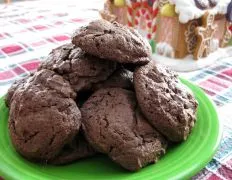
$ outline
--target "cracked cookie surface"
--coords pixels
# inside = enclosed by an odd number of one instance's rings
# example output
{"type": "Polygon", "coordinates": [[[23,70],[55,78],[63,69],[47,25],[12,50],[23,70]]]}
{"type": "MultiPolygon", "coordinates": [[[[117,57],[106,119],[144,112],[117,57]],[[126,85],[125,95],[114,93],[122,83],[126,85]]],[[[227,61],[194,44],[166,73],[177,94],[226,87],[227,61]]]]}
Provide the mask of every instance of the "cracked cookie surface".
{"type": "Polygon", "coordinates": [[[19,88],[23,86],[23,85],[26,81],[26,79],[30,76],[26,76],[28,77],[25,77],[14,82],[8,90],[8,91],[5,98],[5,103],[8,108],[10,108],[12,98],[14,95],[15,91],[19,88]]]}
{"type": "Polygon", "coordinates": [[[143,67],[139,67],[135,70],[134,75],[134,82],[135,90],[138,102],[142,112],[154,127],[158,130],[170,140],[176,142],[181,141],[186,139],[194,125],[196,120],[196,113],[198,104],[191,93],[178,81],[178,75],[166,68],[151,62],[143,67]]]}
{"type": "Polygon", "coordinates": [[[112,23],[105,20],[97,20],[93,21],[86,26],[79,29],[75,32],[72,38],[72,43],[75,44],[81,48],[86,52],[101,58],[107,59],[121,63],[145,64],[149,62],[152,53],[151,48],[148,42],[135,30],[131,28],[126,27],[115,22],[112,23]]]}
{"type": "Polygon", "coordinates": [[[102,89],[94,93],[84,104],[81,109],[82,115],[82,125],[86,138],[93,147],[100,152],[107,154],[111,159],[125,168],[132,171],[135,171],[140,169],[148,164],[156,162],[160,156],[164,154],[167,146],[166,141],[146,120],[140,112],[138,108],[134,92],[118,88],[109,88],[107,89],[102,89]]]}
{"type": "Polygon", "coordinates": [[[18,152],[28,159],[38,161],[46,162],[50,159],[54,158],[62,149],[64,145],[73,140],[79,130],[81,123],[81,114],[74,100],[73,100],[76,96],[75,92],[71,88],[69,82],[65,80],[54,72],[49,70],[42,70],[37,72],[32,76],[26,79],[26,81],[17,88],[11,100],[11,106],[9,114],[9,119],[8,123],[11,139],[14,146],[18,152]]]}
{"type": "Polygon", "coordinates": [[[111,61],[103,60],[99,58],[87,54],[79,48],[74,46],[73,44],[65,44],[53,50],[39,68],[40,69],[48,69],[54,71],[60,75],[62,75],[65,79],[69,81],[73,89],[77,92],[83,90],[87,90],[91,89],[92,85],[95,83],[106,80],[116,69],[116,63],[111,61]]]}

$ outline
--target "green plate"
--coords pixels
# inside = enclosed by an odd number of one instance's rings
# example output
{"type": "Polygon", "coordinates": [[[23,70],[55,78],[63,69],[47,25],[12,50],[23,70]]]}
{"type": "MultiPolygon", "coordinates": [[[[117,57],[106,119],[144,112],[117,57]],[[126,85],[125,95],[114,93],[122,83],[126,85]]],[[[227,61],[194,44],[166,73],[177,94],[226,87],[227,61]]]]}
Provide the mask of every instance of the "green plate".
{"type": "Polygon", "coordinates": [[[10,141],[7,125],[8,117],[8,110],[4,104],[3,99],[0,99],[0,175],[6,179],[32,180],[41,179],[39,180],[71,179],[75,180],[79,179],[83,180],[90,179],[98,179],[102,180],[117,179],[134,179],[132,180],[139,179],[187,179],[198,173],[212,158],[215,153],[221,138],[221,126],[214,106],[202,90],[194,85],[185,80],[181,81],[190,88],[194,93],[199,103],[197,123],[187,141],[180,144],[169,149],[166,155],[156,164],[150,165],[137,172],[128,172],[112,162],[108,157],[101,155],[91,158],[82,160],[72,164],[63,166],[40,165],[29,162],[16,153],[10,141]]]}

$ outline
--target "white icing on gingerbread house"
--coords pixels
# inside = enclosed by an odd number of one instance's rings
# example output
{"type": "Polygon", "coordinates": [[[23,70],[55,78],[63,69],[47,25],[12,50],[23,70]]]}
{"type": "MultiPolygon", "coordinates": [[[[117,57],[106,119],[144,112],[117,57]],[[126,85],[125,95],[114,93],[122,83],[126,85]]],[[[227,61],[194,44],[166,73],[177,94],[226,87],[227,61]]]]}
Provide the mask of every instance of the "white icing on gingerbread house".
{"type": "Polygon", "coordinates": [[[190,55],[196,60],[206,57],[211,53],[217,51],[217,49],[227,46],[231,38],[232,6],[232,0],[108,0],[106,4],[108,4],[104,11],[115,16],[115,20],[127,25],[135,28],[150,41],[156,53],[162,56],[178,59],[182,59],[190,55]]]}
{"type": "Polygon", "coordinates": [[[182,23],[187,23],[191,20],[198,19],[204,15],[207,11],[211,14],[215,15],[220,14],[226,14],[228,5],[229,4],[231,0],[214,0],[216,6],[210,7],[210,0],[170,0],[170,3],[174,5],[175,5],[175,11],[179,16],[179,21],[182,23]],[[202,9],[196,5],[197,1],[200,3],[205,4],[206,8],[202,9]]]}

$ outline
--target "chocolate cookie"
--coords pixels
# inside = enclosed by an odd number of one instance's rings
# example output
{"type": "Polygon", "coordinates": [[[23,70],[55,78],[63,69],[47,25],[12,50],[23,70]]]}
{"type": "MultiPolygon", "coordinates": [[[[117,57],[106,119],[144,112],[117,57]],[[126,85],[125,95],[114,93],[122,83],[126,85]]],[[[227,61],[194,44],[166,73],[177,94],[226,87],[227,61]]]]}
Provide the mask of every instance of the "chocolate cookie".
{"type": "Polygon", "coordinates": [[[115,71],[116,67],[116,63],[109,61],[100,59],[96,57],[87,54],[79,48],[71,44],[65,44],[53,50],[39,68],[40,69],[48,69],[56,72],[60,75],[62,75],[65,79],[69,81],[72,87],[76,91],[87,90],[91,88],[93,84],[105,80],[115,71]]]}
{"type": "Polygon", "coordinates": [[[101,88],[121,88],[125,89],[132,90],[134,89],[133,82],[133,74],[132,72],[127,70],[123,68],[119,68],[105,81],[98,83],[94,84],[92,89],[95,91],[101,88]]]}
{"type": "Polygon", "coordinates": [[[78,133],[81,123],[81,114],[74,100],[76,95],[70,86],[69,82],[63,79],[63,78],[52,71],[48,70],[41,70],[30,77],[19,87],[15,91],[13,100],[11,102],[11,108],[10,108],[8,125],[12,142],[17,151],[29,160],[43,161],[47,162],[48,160],[52,159],[58,155],[64,146],[66,144],[71,141],[78,133]]]}
{"type": "Polygon", "coordinates": [[[89,143],[97,150],[108,155],[111,159],[125,168],[132,171],[138,170],[148,164],[156,162],[165,151],[167,145],[165,140],[146,120],[140,112],[137,106],[135,95],[132,91],[130,91],[118,88],[109,88],[107,89],[102,89],[94,93],[84,104],[81,109],[82,115],[82,126],[86,137],[89,143]]]}
{"type": "Polygon", "coordinates": [[[82,134],[79,133],[77,137],[75,137],[73,141],[65,145],[59,155],[53,159],[49,161],[49,164],[52,164],[59,165],[71,163],[75,161],[80,159],[90,157],[97,153],[96,152],[85,139],[82,134]]]}
{"type": "Polygon", "coordinates": [[[115,22],[112,23],[105,20],[97,20],[93,21],[86,26],[79,29],[75,32],[72,38],[72,43],[78,46],[88,53],[89,53],[98,57],[107,59],[121,63],[145,64],[150,61],[150,57],[152,53],[151,48],[148,42],[135,30],[124,26],[115,22]]]}
{"type": "Polygon", "coordinates": [[[138,67],[134,73],[134,82],[135,90],[138,102],[142,112],[145,115],[152,125],[170,140],[176,142],[181,141],[186,139],[194,125],[196,120],[196,113],[198,104],[192,94],[187,91],[184,87],[178,80],[178,76],[170,70],[159,65],[156,65],[152,62],[142,67],[138,67]]]}
{"type": "Polygon", "coordinates": [[[32,76],[32,74],[30,75],[25,77],[21,79],[16,80],[11,86],[8,90],[8,91],[5,97],[5,103],[8,108],[10,108],[11,102],[15,92],[18,88],[22,87],[23,85],[30,76],[32,76]]]}

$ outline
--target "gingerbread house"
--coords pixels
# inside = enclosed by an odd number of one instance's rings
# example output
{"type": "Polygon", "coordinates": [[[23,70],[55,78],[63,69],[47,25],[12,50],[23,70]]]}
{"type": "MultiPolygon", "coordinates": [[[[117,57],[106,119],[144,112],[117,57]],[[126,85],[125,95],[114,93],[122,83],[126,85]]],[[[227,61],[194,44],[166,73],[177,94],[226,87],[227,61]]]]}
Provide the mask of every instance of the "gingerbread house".
{"type": "Polygon", "coordinates": [[[155,20],[157,19],[158,13],[159,10],[157,6],[154,6],[155,2],[158,6],[157,1],[153,0],[140,1],[142,0],[106,0],[105,6],[103,11],[101,11],[101,16],[105,19],[110,21],[114,21],[115,20],[122,24],[127,25],[130,27],[134,27],[135,28],[145,37],[149,39],[151,44],[154,50],[154,44],[156,28],[156,24],[155,20]]]}
{"type": "Polygon", "coordinates": [[[228,45],[232,35],[231,31],[232,13],[232,4],[231,0],[107,0],[104,11],[101,12],[103,18],[110,20],[116,20],[121,23],[135,28],[146,37],[149,39],[155,53],[164,56],[177,59],[184,59],[185,57],[190,55],[193,59],[197,60],[208,56],[219,49],[228,45]]]}

